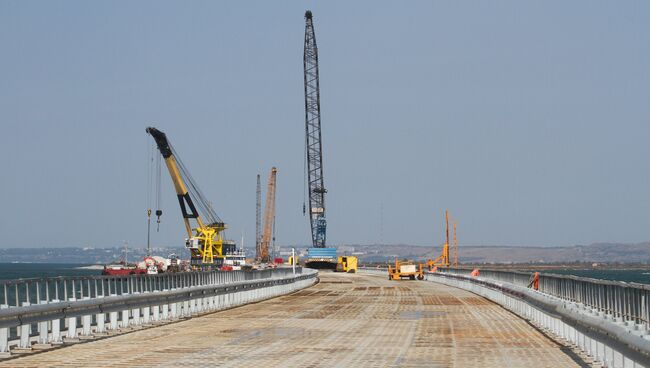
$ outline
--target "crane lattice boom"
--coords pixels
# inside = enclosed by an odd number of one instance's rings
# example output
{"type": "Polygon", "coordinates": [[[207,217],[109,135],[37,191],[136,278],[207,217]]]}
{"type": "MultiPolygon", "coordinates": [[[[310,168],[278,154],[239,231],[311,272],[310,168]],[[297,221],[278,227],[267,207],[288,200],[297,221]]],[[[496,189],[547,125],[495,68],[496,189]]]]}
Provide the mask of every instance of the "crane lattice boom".
{"type": "Polygon", "coordinates": [[[318,248],[325,247],[326,239],[325,196],[326,190],[324,185],[322,159],[321,126],[318,54],[311,10],[307,11],[305,15],[306,24],[305,33],[303,62],[304,66],[305,110],[306,132],[306,147],[308,179],[310,223],[311,227],[313,247],[318,248]]]}
{"type": "Polygon", "coordinates": [[[275,216],[275,201],[277,169],[273,166],[269,176],[264,215],[264,229],[260,246],[259,261],[264,262],[270,262],[269,251],[272,236],[273,224],[275,216]]]}

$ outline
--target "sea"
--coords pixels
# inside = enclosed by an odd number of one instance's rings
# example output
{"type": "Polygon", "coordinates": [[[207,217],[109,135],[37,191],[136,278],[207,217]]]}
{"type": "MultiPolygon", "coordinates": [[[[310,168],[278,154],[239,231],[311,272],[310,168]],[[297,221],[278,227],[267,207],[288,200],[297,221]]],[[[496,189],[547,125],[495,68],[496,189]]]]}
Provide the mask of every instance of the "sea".
{"type": "Polygon", "coordinates": [[[89,267],[89,264],[75,264],[53,263],[0,263],[0,280],[30,278],[66,276],[80,276],[101,275],[101,269],[89,269],[83,267],[89,267]]]}
{"type": "Polygon", "coordinates": [[[543,271],[540,273],[547,273],[567,275],[572,275],[582,277],[618,281],[630,282],[646,284],[650,284],[650,269],[570,269],[572,270],[567,269],[563,270],[555,270],[543,271]]]}

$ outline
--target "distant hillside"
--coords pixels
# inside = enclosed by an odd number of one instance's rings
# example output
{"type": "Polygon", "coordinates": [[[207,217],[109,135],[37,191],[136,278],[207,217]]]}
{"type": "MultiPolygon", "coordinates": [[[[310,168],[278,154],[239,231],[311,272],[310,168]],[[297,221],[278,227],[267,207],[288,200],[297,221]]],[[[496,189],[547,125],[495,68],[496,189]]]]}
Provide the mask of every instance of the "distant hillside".
{"type": "MultiPolygon", "coordinates": [[[[0,248],[0,263],[21,262],[46,263],[67,263],[90,264],[102,264],[120,260],[124,257],[124,249],[120,247],[108,248],[97,248],[87,247],[83,248],[75,247],[54,247],[52,248],[0,248]]],[[[166,248],[156,247],[152,249],[152,254],[164,256],[174,253],[182,257],[187,257],[185,248],[166,248]]],[[[129,261],[142,260],[146,253],[146,248],[130,248],[127,255],[129,261]]]]}
{"type": "MultiPolygon", "coordinates": [[[[650,263],[650,242],[632,244],[606,243],[597,243],[585,246],[581,245],[562,247],[495,246],[459,246],[459,262],[464,263],[554,263],[585,262],[610,263],[650,263]]],[[[441,253],[441,248],[426,247],[409,245],[354,245],[347,248],[354,248],[354,253],[358,254],[361,260],[367,262],[382,262],[393,259],[397,256],[401,258],[422,259],[437,257],[441,253]]]]}
{"type": "MultiPolygon", "coordinates": [[[[491,246],[459,246],[459,259],[461,263],[574,263],[578,262],[599,263],[643,263],[650,264],[650,242],[633,244],[599,243],[586,246],[580,245],[564,247],[491,246]]],[[[0,262],[85,263],[106,263],[123,258],[123,248],[69,248],[0,248],[0,262]]],[[[410,245],[345,245],[337,247],[340,255],[357,255],[362,262],[376,262],[383,263],[394,260],[394,258],[423,260],[436,257],[441,253],[441,248],[410,245]]],[[[161,248],[157,247],[153,249],[153,254],[166,256],[172,252],[182,257],[189,257],[185,248],[161,248]]],[[[131,248],[128,254],[130,260],[141,260],[145,255],[145,248],[131,248]]],[[[285,258],[291,254],[291,247],[281,246],[278,255],[285,258]]],[[[298,247],[301,259],[306,258],[306,247],[298,247]]],[[[248,249],[248,257],[254,257],[252,250],[248,249]]]]}

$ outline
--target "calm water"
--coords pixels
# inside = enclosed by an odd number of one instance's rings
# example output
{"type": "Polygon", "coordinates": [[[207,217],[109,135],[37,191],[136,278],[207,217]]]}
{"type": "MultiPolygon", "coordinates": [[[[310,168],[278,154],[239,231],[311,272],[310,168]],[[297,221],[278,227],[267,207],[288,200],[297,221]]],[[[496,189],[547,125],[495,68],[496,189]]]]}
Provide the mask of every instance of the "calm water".
{"type": "Polygon", "coordinates": [[[0,263],[0,280],[9,279],[44,277],[69,276],[76,276],[97,275],[101,275],[101,270],[93,270],[81,269],[77,268],[88,264],[55,264],[33,263],[0,263]]]}
{"type": "Polygon", "coordinates": [[[572,275],[591,278],[639,283],[650,284],[650,270],[601,270],[586,269],[582,270],[556,270],[545,272],[547,273],[572,275]]]}

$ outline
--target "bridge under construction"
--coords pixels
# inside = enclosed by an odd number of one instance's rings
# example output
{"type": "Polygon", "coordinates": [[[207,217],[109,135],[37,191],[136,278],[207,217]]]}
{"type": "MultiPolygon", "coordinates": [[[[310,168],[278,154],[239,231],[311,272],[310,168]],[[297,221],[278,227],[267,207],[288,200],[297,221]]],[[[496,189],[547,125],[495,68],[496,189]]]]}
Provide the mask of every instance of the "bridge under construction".
{"type": "Polygon", "coordinates": [[[466,291],[431,282],[392,282],[383,277],[360,274],[355,275],[321,272],[319,284],[291,294],[264,301],[151,328],[135,329],[125,334],[28,355],[0,362],[0,367],[73,366],[113,367],[118,366],[195,366],[216,365],[244,367],[262,366],[309,367],[351,366],[380,367],[388,366],[455,367],[477,366],[484,367],[584,367],[580,357],[568,347],[554,341],[525,321],[493,302],[466,291]]]}

